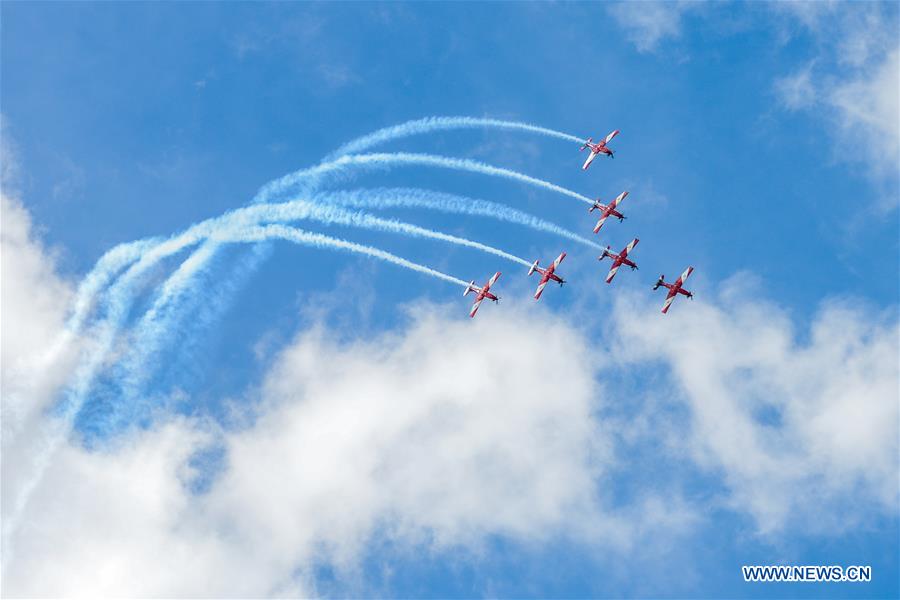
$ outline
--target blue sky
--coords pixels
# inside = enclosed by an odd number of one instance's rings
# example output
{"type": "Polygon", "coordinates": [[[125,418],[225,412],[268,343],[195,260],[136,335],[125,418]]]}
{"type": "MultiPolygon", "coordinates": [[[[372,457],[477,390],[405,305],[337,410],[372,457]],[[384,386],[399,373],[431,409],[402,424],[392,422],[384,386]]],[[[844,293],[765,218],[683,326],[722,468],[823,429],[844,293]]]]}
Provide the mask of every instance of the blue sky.
{"type": "MultiPolygon", "coordinates": [[[[260,569],[260,584],[234,594],[264,595],[299,589],[302,594],[423,597],[532,596],[894,597],[898,596],[897,427],[871,439],[871,447],[827,442],[833,397],[857,400],[862,425],[896,416],[898,265],[897,5],[893,3],[613,4],[40,4],[2,4],[2,109],[6,195],[20,203],[56,279],[72,288],[116,244],[172,233],[248,203],[264,183],[319,161],[341,144],[377,129],[430,115],[466,115],[532,123],[586,138],[620,128],[615,160],[598,160],[584,173],[577,144],[523,133],[485,129],[446,131],[399,140],[373,151],[409,151],[473,159],[523,172],[605,201],[628,188],[624,224],[609,220],[596,240],[617,250],[637,236],[637,273],[622,271],[609,287],[591,249],[491,220],[399,209],[387,216],[479,241],[546,264],[563,249],[570,253],[561,270],[571,285],[547,290],[537,309],[526,306],[532,286],[518,265],[442,243],[337,227],[308,227],[387,250],[469,281],[502,270],[500,306],[484,306],[471,324],[457,287],[364,258],[278,243],[226,247],[199,280],[196,303],[174,318],[163,349],[146,360],[138,409],[122,409],[121,359],[135,339],[123,334],[92,386],[70,445],[79,465],[140,447],[187,447],[206,483],[177,502],[214,505],[218,490],[241,487],[226,474],[242,463],[237,454],[290,397],[287,381],[312,395],[329,385],[290,361],[321,364],[339,380],[361,377],[344,410],[366,396],[368,368],[339,370],[370,351],[386,372],[413,361],[401,350],[427,335],[434,319],[478,352],[513,352],[490,332],[561,332],[560,349],[582,348],[591,367],[572,371],[573,411],[603,442],[590,456],[554,458],[549,468],[590,474],[590,509],[563,479],[546,478],[554,497],[588,512],[584,534],[570,510],[515,521],[464,512],[419,519],[418,503],[392,500],[362,528],[312,539],[289,567],[260,569]],[[872,584],[744,584],[740,564],[872,564],[872,584]],[[749,411],[761,458],[741,460],[740,436],[728,447],[709,441],[730,410],[749,411]],[[659,272],[673,278],[691,263],[696,302],[677,301],[668,321],[657,320],[662,297],[649,291],[659,272]],[[173,442],[165,435],[183,419],[217,432],[212,443],[173,442]],[[765,463],[793,456],[778,501],[767,502],[765,463]],[[728,373],[715,382],[731,400],[718,404],[711,373],[728,373]],[[772,438],[783,454],[767,455],[772,438]],[[846,381],[874,386],[846,390],[846,381]]],[[[592,218],[576,200],[485,175],[400,166],[387,172],[363,172],[334,188],[419,187],[504,203],[591,237],[592,218]]],[[[127,323],[133,327],[187,252],[164,261],[143,280],[127,323]]],[[[512,354],[480,376],[486,389],[502,391],[524,363],[512,354]]],[[[28,542],[18,542],[4,573],[51,562],[28,542]]],[[[120,595],[203,593],[174,579],[171,587],[100,590],[120,595]]],[[[523,407],[572,426],[542,403],[568,402],[551,396],[523,402],[523,407]]],[[[466,370],[449,358],[432,379],[402,378],[408,388],[466,370]]],[[[296,497],[273,490],[271,502],[288,508],[296,497]]],[[[334,487],[335,505],[360,490],[334,487]]],[[[228,562],[209,559],[211,578],[228,562]]],[[[61,579],[56,590],[88,589],[61,579]]]]}

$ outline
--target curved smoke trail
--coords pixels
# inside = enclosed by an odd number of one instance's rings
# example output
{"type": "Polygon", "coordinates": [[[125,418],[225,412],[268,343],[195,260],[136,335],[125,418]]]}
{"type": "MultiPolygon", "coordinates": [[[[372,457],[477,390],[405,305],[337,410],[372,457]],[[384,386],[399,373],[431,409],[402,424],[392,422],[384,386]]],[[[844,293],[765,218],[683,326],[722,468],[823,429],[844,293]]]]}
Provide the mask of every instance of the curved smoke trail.
{"type": "Polygon", "coordinates": [[[283,193],[302,182],[308,186],[317,187],[323,184],[338,181],[347,176],[349,168],[389,169],[394,166],[417,165],[464,171],[503,178],[524,183],[577,199],[592,206],[594,201],[585,196],[561,186],[512,170],[473,160],[445,157],[436,155],[409,153],[372,153],[357,155],[346,155],[332,161],[292,173],[269,183],[261,189],[258,195],[267,201],[273,197],[283,193]]]}
{"type": "Polygon", "coordinates": [[[342,190],[317,194],[314,199],[350,207],[377,210],[395,208],[421,208],[454,214],[489,217],[512,224],[520,225],[541,232],[559,236],[597,250],[602,250],[604,246],[560,226],[531,214],[495,202],[436,191],[413,188],[366,188],[354,190],[342,190]]]}
{"type": "MultiPolygon", "coordinates": [[[[145,313],[134,329],[134,350],[124,361],[121,375],[118,379],[122,387],[122,395],[128,402],[134,399],[147,378],[147,362],[168,342],[172,332],[172,314],[177,312],[181,295],[191,295],[190,283],[210,266],[211,254],[217,249],[212,244],[204,244],[189,257],[164,284],[149,310],[145,313]],[[161,314],[166,308],[168,315],[161,314]]],[[[322,205],[304,200],[295,200],[287,203],[255,205],[236,210],[231,213],[237,221],[245,224],[249,221],[281,223],[305,219],[318,221],[327,226],[339,225],[433,239],[471,248],[503,258],[527,268],[532,264],[515,255],[479,242],[391,219],[383,219],[361,212],[353,212],[335,205],[322,205]],[[253,215],[252,219],[247,220],[246,215],[253,215]]],[[[208,239],[214,243],[218,241],[217,233],[212,233],[208,239]]],[[[222,228],[225,232],[230,230],[227,224],[222,228]]]]}
{"type": "MultiPolygon", "coordinates": [[[[432,131],[462,128],[493,128],[523,131],[581,143],[580,138],[561,132],[525,123],[483,118],[463,117],[429,117],[380,130],[347,143],[329,156],[350,151],[358,151],[395,139],[428,133],[432,131]]],[[[101,258],[84,280],[78,294],[70,329],[79,332],[87,313],[86,308],[92,306],[97,292],[109,282],[121,268],[130,263],[150,247],[158,243],[154,240],[144,240],[116,247],[101,258]],[[125,259],[120,265],[119,258],[125,259]]],[[[589,199],[574,192],[514,171],[494,167],[473,161],[421,155],[399,154],[396,162],[407,164],[422,164],[467,170],[514,179],[536,185],[575,197],[589,203],[589,199]],[[419,156],[420,162],[413,158],[419,156]],[[447,161],[454,162],[452,167],[447,161]]],[[[282,190],[287,186],[296,185],[306,177],[320,175],[328,171],[344,171],[348,165],[344,163],[336,165],[331,161],[309,169],[297,171],[261,188],[251,203],[268,202],[273,192],[282,190]]],[[[368,155],[370,160],[379,160],[382,165],[388,165],[392,162],[388,155],[368,155]]],[[[362,156],[349,164],[370,164],[362,156]]]]}
{"type": "MultiPolygon", "coordinates": [[[[432,155],[401,153],[387,154],[386,153],[346,156],[308,169],[297,171],[263,186],[252,201],[257,204],[266,201],[303,181],[307,181],[313,189],[330,177],[337,178],[346,176],[349,169],[356,167],[382,169],[397,165],[424,165],[472,172],[514,180],[576,198],[588,204],[594,204],[589,198],[558,185],[511,170],[471,160],[450,158],[432,155]]],[[[187,272],[194,272],[214,257],[215,241],[207,241],[197,252],[196,256],[189,257],[187,272]]],[[[452,122],[460,126],[486,126],[513,127],[507,122],[488,120],[459,121],[460,117],[434,121],[431,126],[449,127],[452,122]]],[[[427,131],[428,125],[421,121],[420,124],[392,129],[392,134],[386,131],[376,132],[378,140],[385,141],[394,136],[413,135],[427,131]]],[[[176,278],[172,283],[172,289],[183,288],[184,273],[176,273],[176,278]]],[[[519,124],[515,128],[544,133],[552,130],[519,124]]],[[[171,298],[170,293],[163,298],[171,298]]],[[[155,318],[155,311],[150,317],[155,318]]]]}
{"type": "Polygon", "coordinates": [[[326,159],[335,158],[342,155],[361,152],[378,145],[402,138],[429,133],[441,130],[491,128],[524,131],[577,143],[583,143],[584,139],[562,132],[526,123],[486,118],[462,117],[444,117],[438,116],[424,118],[381,129],[369,134],[346,143],[327,156],[326,159]]]}
{"type": "MultiPolygon", "coordinates": [[[[79,336],[83,325],[93,307],[96,296],[121,270],[138,259],[140,255],[155,243],[155,238],[117,245],[108,251],[97,261],[96,265],[88,275],[83,278],[77,289],[70,314],[63,329],[47,349],[28,368],[28,373],[34,373],[36,377],[43,377],[47,369],[58,361],[63,353],[79,336]]],[[[3,433],[7,444],[18,435],[22,422],[17,416],[27,399],[19,397],[14,388],[6,391],[3,400],[3,433]]]]}
{"type": "MultiPolygon", "coordinates": [[[[532,266],[528,261],[510,253],[473,240],[414,225],[393,219],[385,219],[373,216],[363,212],[352,212],[335,205],[322,205],[303,200],[294,200],[286,203],[251,206],[244,210],[249,214],[258,215],[260,222],[282,222],[303,219],[317,220],[326,225],[339,225],[433,239],[468,247],[492,254],[527,267],[532,266]]],[[[215,240],[214,233],[211,238],[215,240]]]]}
{"type": "MultiPolygon", "coordinates": [[[[297,171],[263,186],[255,196],[253,203],[267,202],[274,197],[301,183],[305,183],[304,191],[310,193],[331,178],[337,179],[348,176],[351,169],[356,168],[384,169],[396,165],[423,165],[464,171],[499,177],[520,182],[572,197],[592,205],[592,200],[578,193],[558,185],[511,170],[468,159],[459,159],[423,154],[398,153],[388,154],[371,154],[347,156],[306,169],[297,171]]],[[[215,254],[202,247],[198,260],[206,256],[208,261],[215,254]]],[[[207,241],[204,246],[215,246],[215,241],[207,241]]],[[[383,135],[380,139],[387,139],[383,135]]]]}
{"type": "Polygon", "coordinates": [[[394,265],[427,275],[464,287],[469,286],[468,282],[435,269],[403,258],[378,248],[318,233],[310,232],[280,224],[253,226],[236,231],[224,231],[213,234],[211,238],[221,243],[245,243],[280,239],[316,248],[340,250],[364,255],[384,261],[394,265]]]}
{"type": "MultiPolygon", "coordinates": [[[[214,299],[200,297],[201,285],[193,280],[196,268],[207,260],[212,261],[208,248],[216,242],[208,240],[170,276],[135,330],[132,353],[122,365],[122,373],[115,379],[128,384],[123,387],[123,397],[132,399],[138,396],[150,373],[153,357],[169,344],[172,333],[177,330],[185,339],[184,327],[200,331],[211,325],[226,308],[240,284],[236,279],[244,280],[247,271],[253,271],[254,257],[240,267],[234,278],[224,280],[225,290],[219,292],[214,299]],[[180,320],[187,311],[192,314],[191,322],[180,324],[180,320]]],[[[548,221],[498,203],[427,190],[404,188],[377,188],[323,193],[315,196],[314,200],[359,209],[385,210],[392,208],[423,208],[447,213],[489,217],[554,235],[585,245],[594,250],[602,250],[602,246],[548,221]]],[[[191,350],[180,345],[178,362],[184,363],[190,360],[191,350]]]]}
{"type": "MultiPolygon", "coordinates": [[[[303,199],[280,204],[258,204],[234,210],[221,216],[193,225],[184,232],[154,246],[129,268],[107,292],[107,312],[105,322],[95,336],[95,346],[88,358],[76,371],[74,385],[69,388],[62,413],[67,419],[73,417],[81,408],[98,372],[130,310],[138,278],[157,262],[190,246],[207,239],[215,243],[226,233],[239,231],[262,222],[282,222],[306,219],[315,220],[327,225],[340,225],[434,239],[476,249],[528,267],[530,262],[505,251],[474,241],[390,219],[383,219],[360,212],[351,212],[336,206],[321,206],[303,199]]],[[[209,259],[217,249],[215,244],[203,246],[186,260],[164,285],[163,290],[136,328],[136,333],[146,344],[155,346],[165,330],[156,316],[161,308],[183,290],[188,282],[210,264],[209,259]]],[[[149,347],[148,352],[154,352],[156,347],[149,347]]]]}

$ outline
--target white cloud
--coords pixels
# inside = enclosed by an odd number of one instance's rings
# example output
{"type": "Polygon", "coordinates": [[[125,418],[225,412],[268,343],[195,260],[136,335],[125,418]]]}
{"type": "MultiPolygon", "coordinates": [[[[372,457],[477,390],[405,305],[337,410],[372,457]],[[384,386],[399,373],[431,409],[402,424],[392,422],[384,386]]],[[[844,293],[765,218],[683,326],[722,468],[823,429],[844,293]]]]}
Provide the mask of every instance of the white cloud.
{"type": "Polygon", "coordinates": [[[652,52],[656,50],[661,42],[668,38],[678,38],[681,34],[683,13],[696,4],[689,2],[618,2],[609,5],[607,9],[609,13],[626,32],[627,37],[636,47],[639,52],[652,52]]]}
{"type": "Polygon", "coordinates": [[[44,408],[71,370],[75,343],[62,345],[62,335],[73,290],[71,284],[57,275],[55,253],[43,244],[26,209],[17,197],[20,169],[14,140],[10,137],[6,122],[0,122],[0,162],[2,166],[0,200],[0,390],[2,394],[2,424],[4,440],[37,412],[44,408]]]}
{"type": "Polygon", "coordinates": [[[2,404],[4,433],[27,413],[44,407],[52,393],[66,377],[72,357],[65,352],[50,352],[57,344],[63,331],[69,303],[72,293],[71,286],[56,275],[54,256],[36,239],[28,213],[18,201],[3,195],[0,199],[0,278],[0,370],[3,400],[2,404]]]}
{"type": "MultiPolygon", "coordinates": [[[[896,182],[900,160],[900,83],[898,79],[900,48],[896,16],[886,15],[884,5],[877,3],[838,3],[781,2],[771,4],[778,14],[792,16],[810,34],[815,45],[820,48],[815,60],[795,73],[775,79],[774,90],[783,106],[790,110],[808,110],[824,117],[824,125],[833,130],[831,134],[842,160],[864,162],[874,179],[896,182]]],[[[896,191],[892,191],[885,207],[893,210],[897,205],[896,191]]]]}
{"type": "Polygon", "coordinates": [[[649,393],[689,407],[689,416],[682,432],[686,454],[711,471],[722,474],[732,493],[727,502],[733,509],[753,515],[761,532],[775,532],[794,525],[805,531],[849,526],[869,508],[895,513],[898,499],[898,421],[900,413],[897,383],[900,378],[897,321],[846,304],[826,303],[814,318],[806,341],[797,341],[793,323],[783,309],[759,299],[759,289],[727,283],[719,300],[677,304],[666,318],[658,318],[659,305],[633,298],[617,303],[615,329],[619,357],[626,367],[657,361],[669,374],[658,390],[649,393]]]}
{"type": "Polygon", "coordinates": [[[806,109],[812,107],[817,101],[817,93],[812,81],[812,64],[808,67],[788,76],[777,79],[775,85],[775,91],[785,108],[792,110],[806,109]]]}
{"type": "Polygon", "coordinates": [[[14,519],[36,459],[47,437],[35,433],[43,432],[44,412],[72,372],[77,351],[77,340],[63,337],[65,320],[72,291],[70,285],[57,276],[53,257],[36,237],[28,213],[18,201],[0,193],[0,414],[2,418],[2,447],[0,451],[0,470],[2,474],[2,512],[4,527],[4,549],[5,553],[10,520],[14,519]]]}
{"type": "MultiPolygon", "coordinates": [[[[851,3],[830,0],[802,2],[775,2],[765,5],[779,17],[778,25],[795,23],[800,25],[800,32],[811,34],[815,40],[823,46],[823,55],[833,51],[836,63],[858,67],[868,63],[870,59],[882,57],[897,45],[897,28],[896,17],[885,13],[885,5],[880,3],[851,3]]],[[[792,31],[787,36],[797,35],[798,31],[792,31]]]]}
{"type": "MultiPolygon", "coordinates": [[[[871,175],[879,179],[896,179],[900,162],[900,50],[896,50],[871,66],[854,68],[841,76],[816,73],[815,65],[811,64],[793,74],[776,80],[775,93],[786,109],[814,111],[826,117],[832,138],[837,140],[836,152],[840,154],[842,160],[865,161],[871,175]]],[[[897,200],[895,193],[887,202],[886,208],[896,208],[897,200]]]]}
{"type": "Polygon", "coordinates": [[[866,155],[870,156],[879,170],[883,169],[896,178],[900,161],[900,51],[895,50],[870,69],[836,83],[828,92],[828,103],[836,109],[846,146],[854,149],[862,145],[866,148],[866,155]]]}
{"type": "Polygon", "coordinates": [[[780,15],[787,15],[793,17],[805,28],[812,31],[819,31],[825,22],[833,18],[835,12],[840,4],[834,0],[815,1],[775,2],[767,7],[780,15]]]}
{"type": "MultiPolygon", "coordinates": [[[[181,420],[122,441],[118,447],[95,453],[71,445],[62,451],[31,501],[3,581],[4,595],[175,595],[258,596],[282,593],[308,595],[314,591],[303,575],[316,560],[326,560],[349,572],[376,532],[413,547],[477,549],[489,535],[502,535],[528,544],[565,536],[585,542],[621,543],[628,534],[623,523],[601,514],[595,493],[597,480],[610,460],[609,438],[596,422],[593,371],[582,363],[589,349],[581,333],[544,313],[496,312],[474,324],[433,306],[417,306],[418,317],[405,332],[340,346],[321,327],[301,336],[282,353],[263,384],[253,424],[216,438],[227,450],[227,468],[206,495],[192,496],[184,487],[188,457],[208,443],[211,435],[181,420]]],[[[655,526],[675,528],[687,518],[679,505],[667,512],[648,498],[655,526]]]]}
{"type": "Polygon", "coordinates": [[[14,552],[4,554],[3,596],[88,597],[131,595],[136,596],[164,595],[185,597],[210,594],[206,586],[216,586],[216,565],[240,571],[238,563],[209,564],[218,549],[214,539],[195,529],[182,485],[186,461],[203,436],[180,421],[131,438],[107,452],[89,452],[74,444],[62,447],[31,500],[13,544],[14,552]],[[198,577],[184,576],[193,570],[198,577]]]}
{"type": "Polygon", "coordinates": [[[20,175],[20,166],[18,158],[18,153],[15,142],[9,134],[9,127],[6,118],[0,113],[0,186],[2,186],[2,193],[7,196],[14,195],[18,188],[20,175]]]}

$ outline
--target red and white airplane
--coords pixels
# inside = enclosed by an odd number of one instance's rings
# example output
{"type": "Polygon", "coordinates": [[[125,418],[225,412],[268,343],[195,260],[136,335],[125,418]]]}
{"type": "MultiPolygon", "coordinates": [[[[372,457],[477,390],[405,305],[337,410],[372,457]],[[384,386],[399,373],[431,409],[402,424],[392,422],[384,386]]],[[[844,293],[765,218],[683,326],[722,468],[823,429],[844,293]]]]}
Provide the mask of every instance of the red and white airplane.
{"type": "Polygon", "coordinates": [[[693,271],[693,267],[689,266],[675,282],[671,284],[664,281],[664,275],[660,275],[659,279],[654,286],[652,290],[656,290],[661,286],[665,287],[669,290],[661,312],[665,315],[678,293],[693,299],[693,294],[682,287],[684,283],[693,271]]]}
{"type": "Polygon", "coordinates": [[[602,153],[612,158],[614,157],[613,151],[606,146],[614,137],[621,132],[618,130],[614,130],[606,136],[606,138],[594,144],[590,136],[579,151],[582,151],[587,148],[590,148],[590,154],[581,169],[586,170],[597,156],[602,153]]]}
{"type": "Polygon", "coordinates": [[[629,254],[638,243],[639,239],[635,238],[618,254],[611,252],[609,246],[604,250],[602,255],[597,259],[601,261],[608,256],[614,261],[606,277],[606,282],[610,283],[621,265],[627,265],[633,270],[638,268],[634,262],[627,258],[629,254]]]}
{"type": "Polygon", "coordinates": [[[626,217],[616,210],[619,203],[627,197],[629,193],[628,191],[623,191],[620,195],[615,198],[609,205],[605,205],[600,202],[599,199],[595,200],[591,208],[588,209],[588,212],[592,212],[597,209],[601,210],[601,216],[593,230],[594,234],[598,233],[609,216],[617,217],[622,222],[626,217]]]}
{"type": "Polygon", "coordinates": [[[550,280],[557,282],[561,287],[566,281],[555,274],[555,270],[564,259],[567,253],[562,252],[556,260],[547,268],[543,269],[538,266],[540,260],[535,260],[528,273],[529,277],[535,272],[541,273],[542,277],[533,299],[537,300],[540,298],[545,287],[550,280]]]}
{"type": "Polygon", "coordinates": [[[501,275],[501,272],[496,272],[483,287],[476,286],[474,280],[469,283],[463,295],[464,297],[471,292],[475,292],[477,294],[470,312],[470,317],[474,317],[479,307],[484,299],[487,298],[497,303],[500,298],[489,291],[492,285],[498,280],[501,275]]]}

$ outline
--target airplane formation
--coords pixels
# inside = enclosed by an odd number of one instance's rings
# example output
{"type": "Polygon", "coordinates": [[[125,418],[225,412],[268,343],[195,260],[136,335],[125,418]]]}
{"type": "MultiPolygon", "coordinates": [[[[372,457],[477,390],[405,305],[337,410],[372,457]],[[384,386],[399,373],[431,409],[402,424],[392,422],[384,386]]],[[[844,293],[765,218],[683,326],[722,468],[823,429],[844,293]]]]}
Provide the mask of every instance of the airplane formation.
{"type": "MultiPolygon", "coordinates": [[[[609,244],[598,258],[599,262],[609,257],[612,263],[605,279],[607,284],[611,283],[619,268],[623,265],[637,271],[638,266],[629,256],[639,242],[639,238],[635,238],[618,253],[612,251],[609,244]]],[[[682,286],[693,271],[693,267],[689,266],[673,283],[665,282],[665,275],[661,275],[652,289],[656,290],[664,286],[668,291],[661,312],[666,314],[675,298],[680,294],[692,300],[694,295],[682,286]]],[[[539,300],[547,284],[552,281],[562,286],[565,282],[555,271],[566,256],[566,252],[562,252],[550,266],[542,269],[539,265],[539,260],[535,260],[528,272],[528,277],[536,272],[542,275],[533,299],[539,300]]],[[[587,211],[591,213],[596,210],[600,210],[600,217],[593,229],[593,233],[598,233],[609,217],[616,217],[621,222],[626,218],[618,209],[619,205],[628,195],[629,191],[624,191],[608,204],[603,204],[598,197],[587,211]]],[[[463,295],[476,294],[469,316],[473,318],[485,298],[497,303],[500,297],[490,291],[501,275],[498,270],[482,287],[477,286],[474,280],[468,284],[463,295]]],[[[614,159],[614,151],[608,147],[609,142],[619,134],[620,130],[614,130],[596,144],[590,136],[579,151],[590,150],[588,156],[581,169],[586,171],[600,153],[614,159]]]]}

